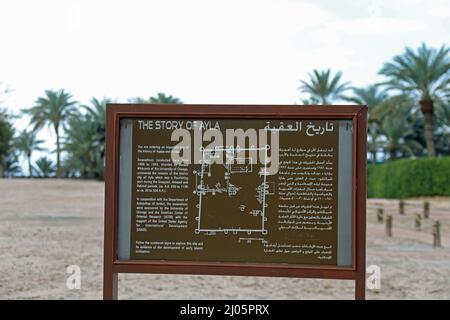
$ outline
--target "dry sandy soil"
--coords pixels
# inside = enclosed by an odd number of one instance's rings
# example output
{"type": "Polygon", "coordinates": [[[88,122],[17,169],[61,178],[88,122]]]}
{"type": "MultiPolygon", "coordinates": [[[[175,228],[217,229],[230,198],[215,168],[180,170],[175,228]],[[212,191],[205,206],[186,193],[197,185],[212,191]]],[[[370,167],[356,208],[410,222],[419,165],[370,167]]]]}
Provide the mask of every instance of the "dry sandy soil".
{"type": "MultiPolygon", "coordinates": [[[[100,299],[102,295],[103,193],[103,183],[91,181],[57,180],[10,180],[0,179],[0,299],[100,299]],[[73,264],[80,265],[82,281],[80,290],[67,290],[66,285],[66,267],[73,264]]],[[[423,231],[414,231],[414,215],[422,211],[423,199],[407,199],[405,216],[397,213],[398,202],[394,200],[374,199],[368,201],[367,265],[375,264],[381,268],[381,289],[377,291],[367,290],[367,299],[450,299],[450,198],[432,198],[430,219],[423,220],[423,231]],[[383,207],[386,212],[393,214],[394,224],[393,238],[386,238],[384,225],[376,222],[376,207],[383,207]],[[442,223],[442,248],[432,248],[431,224],[437,219],[442,223]]],[[[173,275],[119,275],[119,297],[123,299],[345,299],[353,299],[353,281],[249,277],[201,276],[173,275]]]]}

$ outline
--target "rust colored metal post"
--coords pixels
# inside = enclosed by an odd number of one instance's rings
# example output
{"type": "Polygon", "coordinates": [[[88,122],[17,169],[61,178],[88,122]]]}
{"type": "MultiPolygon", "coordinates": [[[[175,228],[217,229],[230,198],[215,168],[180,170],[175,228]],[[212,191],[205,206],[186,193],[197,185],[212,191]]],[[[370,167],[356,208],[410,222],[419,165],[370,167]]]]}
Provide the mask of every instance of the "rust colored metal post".
{"type": "Polygon", "coordinates": [[[366,281],[365,277],[360,279],[355,280],[355,300],[365,300],[366,283],[364,282],[366,281]]]}
{"type": "Polygon", "coordinates": [[[366,281],[366,165],[367,161],[366,144],[366,139],[367,109],[364,109],[358,113],[356,119],[357,123],[356,142],[355,144],[357,152],[355,161],[356,169],[356,222],[356,273],[357,273],[355,281],[355,299],[360,300],[365,299],[366,281]]]}
{"type": "Polygon", "coordinates": [[[116,257],[115,253],[116,215],[116,203],[115,184],[112,182],[116,181],[116,162],[115,157],[116,141],[116,133],[117,127],[115,120],[114,113],[107,110],[106,125],[106,139],[105,162],[105,200],[104,231],[104,261],[103,284],[103,299],[108,300],[117,299],[118,285],[118,274],[113,271],[113,262],[116,257]]]}

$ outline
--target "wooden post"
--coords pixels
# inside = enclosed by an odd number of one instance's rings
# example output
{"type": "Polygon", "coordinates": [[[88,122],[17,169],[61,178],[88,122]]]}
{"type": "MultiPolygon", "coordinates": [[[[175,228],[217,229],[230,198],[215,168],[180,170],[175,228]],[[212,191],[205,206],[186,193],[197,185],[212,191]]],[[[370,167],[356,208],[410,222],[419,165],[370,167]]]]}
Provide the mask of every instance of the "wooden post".
{"type": "Polygon", "coordinates": [[[440,222],[438,221],[436,221],[433,225],[433,247],[441,247],[440,227],[440,222]]]}
{"type": "Polygon", "coordinates": [[[378,208],[377,211],[377,219],[378,223],[383,223],[384,219],[384,209],[382,208],[378,208]]]}
{"type": "Polygon", "coordinates": [[[421,229],[421,216],[420,214],[416,214],[415,223],[415,227],[416,231],[420,231],[421,229]]]}
{"type": "Polygon", "coordinates": [[[423,211],[424,209],[423,213],[423,217],[426,219],[429,218],[430,208],[430,203],[429,201],[425,201],[424,204],[423,211]]]}
{"type": "Polygon", "coordinates": [[[393,219],[392,215],[387,215],[386,218],[386,234],[388,237],[392,237],[392,225],[393,219]]]}
{"type": "Polygon", "coordinates": [[[403,215],[405,212],[404,213],[405,202],[402,200],[400,200],[399,203],[399,214],[403,215]]]}

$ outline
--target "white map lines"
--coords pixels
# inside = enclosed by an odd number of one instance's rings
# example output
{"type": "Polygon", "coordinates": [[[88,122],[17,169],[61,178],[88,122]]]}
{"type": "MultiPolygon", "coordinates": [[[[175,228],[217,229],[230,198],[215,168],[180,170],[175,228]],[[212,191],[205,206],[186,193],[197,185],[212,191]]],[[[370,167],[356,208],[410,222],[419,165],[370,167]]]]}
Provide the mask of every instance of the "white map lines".
{"type": "Polygon", "coordinates": [[[247,148],[218,146],[212,149],[202,149],[201,170],[193,172],[196,178],[196,189],[194,192],[199,198],[197,206],[198,212],[196,219],[197,223],[195,233],[205,233],[211,235],[218,233],[231,234],[245,233],[249,235],[253,233],[267,234],[267,230],[265,226],[267,220],[266,213],[267,204],[266,199],[266,195],[274,193],[269,190],[273,187],[266,182],[267,174],[267,153],[269,145],[261,148],[253,147],[247,148]],[[261,208],[247,208],[246,204],[242,203],[239,205],[238,210],[244,213],[248,213],[254,217],[261,216],[259,227],[254,228],[234,226],[232,227],[219,227],[210,228],[202,226],[202,218],[206,213],[203,204],[205,195],[212,196],[220,194],[235,198],[243,187],[232,184],[230,180],[232,175],[241,175],[243,174],[256,174],[262,178],[262,182],[255,190],[255,197],[261,208]],[[221,165],[213,162],[220,157],[219,152],[225,152],[226,159],[224,164],[225,170],[224,179],[225,183],[218,182],[211,186],[205,182],[207,177],[211,177],[214,166],[221,165]],[[263,163],[260,164],[261,168],[258,173],[254,171],[258,164],[250,157],[239,157],[240,153],[251,152],[256,152],[263,151],[265,155],[263,163]]]}

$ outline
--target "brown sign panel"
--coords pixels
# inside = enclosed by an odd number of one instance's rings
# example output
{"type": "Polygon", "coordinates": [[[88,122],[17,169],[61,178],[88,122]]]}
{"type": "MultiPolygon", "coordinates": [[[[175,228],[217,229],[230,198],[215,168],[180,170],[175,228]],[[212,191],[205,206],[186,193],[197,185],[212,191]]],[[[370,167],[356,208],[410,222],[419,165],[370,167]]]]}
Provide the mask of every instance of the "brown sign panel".
{"type": "Polygon", "coordinates": [[[116,298],[117,272],[225,274],[335,278],[356,280],[356,298],[364,298],[365,253],[365,107],[357,106],[214,106],[192,105],[110,105],[107,109],[107,156],[105,218],[105,298],[116,298]],[[122,149],[119,142],[129,144],[128,149],[122,149]],[[119,198],[119,191],[130,196],[119,198]]]}
{"type": "Polygon", "coordinates": [[[179,118],[173,119],[153,119],[140,118],[133,120],[132,143],[131,259],[150,259],[237,262],[269,262],[337,265],[337,227],[338,125],[336,121],[311,120],[301,121],[222,119],[192,120],[179,118]],[[227,131],[233,133],[233,141],[219,143],[208,150],[209,141],[197,143],[202,149],[198,157],[200,164],[181,165],[172,161],[172,149],[179,141],[172,141],[171,136],[176,128],[187,130],[193,140],[197,131],[217,130],[226,141],[227,131]],[[258,155],[269,152],[270,138],[275,134],[279,135],[278,157],[279,161],[278,170],[271,175],[266,174],[266,164],[258,160],[258,155]],[[239,132],[246,136],[246,145],[238,145],[239,132]],[[213,163],[216,157],[222,157],[220,164],[213,163]],[[249,146],[251,138],[255,141],[249,146]]]}

